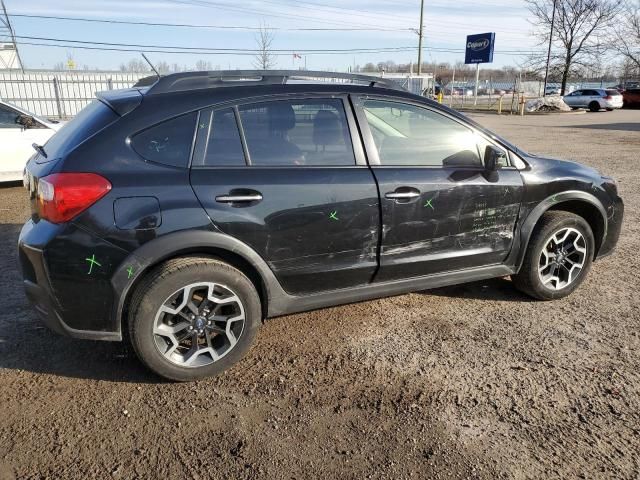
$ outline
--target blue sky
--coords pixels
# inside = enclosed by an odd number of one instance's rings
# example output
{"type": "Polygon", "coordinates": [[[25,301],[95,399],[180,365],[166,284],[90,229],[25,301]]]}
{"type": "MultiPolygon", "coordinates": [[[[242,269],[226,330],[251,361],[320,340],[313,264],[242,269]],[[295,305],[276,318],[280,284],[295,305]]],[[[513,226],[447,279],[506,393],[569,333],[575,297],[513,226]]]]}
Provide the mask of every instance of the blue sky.
{"type": "MultiPolygon", "coordinates": [[[[308,0],[297,2],[282,0],[255,1],[213,0],[40,0],[5,0],[9,14],[56,16],[127,21],[254,27],[265,24],[274,29],[274,49],[299,51],[314,49],[370,49],[400,47],[416,47],[405,51],[326,54],[306,54],[307,68],[345,70],[349,65],[392,60],[398,63],[407,63],[417,58],[417,35],[409,30],[418,28],[420,0],[308,0]],[[309,31],[290,29],[323,28],[365,29],[356,31],[309,31]]],[[[462,53],[443,51],[449,49],[463,49],[467,34],[496,31],[495,66],[514,65],[523,59],[513,52],[538,50],[523,0],[490,0],[486,2],[434,0],[425,0],[425,39],[423,57],[426,61],[453,62],[465,59],[462,53]]],[[[223,30],[211,28],[191,28],[92,23],[11,16],[14,28],[18,37],[33,37],[100,42],[203,48],[229,48],[252,49],[256,47],[255,32],[248,30],[223,30]]],[[[28,68],[48,68],[72,55],[77,65],[100,69],[117,69],[120,64],[139,57],[136,53],[49,47],[24,44],[19,46],[23,60],[28,68]]],[[[253,57],[249,55],[198,54],[174,53],[148,53],[153,62],[164,61],[192,67],[197,60],[204,60],[222,68],[252,68],[253,57]]],[[[295,61],[290,51],[277,57],[277,68],[296,68],[304,64],[304,59],[295,61]]],[[[19,42],[46,43],[52,42],[31,38],[19,38],[19,42]]]]}

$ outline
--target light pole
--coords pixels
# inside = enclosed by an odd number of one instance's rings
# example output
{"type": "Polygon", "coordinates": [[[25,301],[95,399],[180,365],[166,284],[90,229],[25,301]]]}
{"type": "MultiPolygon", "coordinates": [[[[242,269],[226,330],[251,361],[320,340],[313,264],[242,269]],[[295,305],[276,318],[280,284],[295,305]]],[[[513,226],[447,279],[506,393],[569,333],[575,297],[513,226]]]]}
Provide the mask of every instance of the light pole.
{"type": "Polygon", "coordinates": [[[418,55],[418,68],[417,72],[420,76],[422,72],[422,52],[423,30],[423,20],[424,4],[424,0],[421,0],[420,17],[420,22],[418,36],[419,34],[418,55]]]}
{"type": "MultiPolygon", "coordinates": [[[[550,35],[548,49],[548,53],[547,58],[545,75],[544,79],[543,96],[546,96],[546,91],[548,79],[549,70],[550,66],[550,57],[552,45],[554,29],[556,9],[556,1],[558,0],[553,0],[552,22],[551,23],[550,35]]],[[[565,92],[560,92],[563,94],[565,92]]]]}

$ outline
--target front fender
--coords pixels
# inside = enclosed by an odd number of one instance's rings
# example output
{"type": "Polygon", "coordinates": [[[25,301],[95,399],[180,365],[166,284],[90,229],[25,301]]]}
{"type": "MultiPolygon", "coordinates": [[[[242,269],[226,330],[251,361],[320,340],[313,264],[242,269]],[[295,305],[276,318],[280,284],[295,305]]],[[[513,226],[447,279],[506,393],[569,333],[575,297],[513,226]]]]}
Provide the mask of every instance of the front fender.
{"type": "Polygon", "coordinates": [[[562,204],[563,202],[574,201],[576,200],[585,202],[597,208],[602,218],[604,228],[602,236],[602,240],[607,237],[607,230],[608,226],[606,209],[597,197],[590,193],[577,190],[571,190],[551,195],[540,202],[529,213],[523,222],[520,229],[520,245],[523,246],[519,250],[515,265],[519,271],[524,259],[530,238],[538,221],[543,214],[552,208],[562,204]]]}

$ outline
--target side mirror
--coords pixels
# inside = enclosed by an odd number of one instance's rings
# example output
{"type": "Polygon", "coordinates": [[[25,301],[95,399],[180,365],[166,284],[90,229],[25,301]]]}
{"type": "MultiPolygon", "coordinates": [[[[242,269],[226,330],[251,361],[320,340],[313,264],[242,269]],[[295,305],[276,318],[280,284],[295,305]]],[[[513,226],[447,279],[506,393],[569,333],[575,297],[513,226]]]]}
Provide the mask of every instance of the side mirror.
{"type": "Polygon", "coordinates": [[[505,152],[491,145],[487,145],[484,156],[484,166],[487,171],[494,172],[506,165],[506,156],[505,152]]]}
{"type": "Polygon", "coordinates": [[[33,127],[36,123],[34,118],[32,116],[28,115],[20,114],[15,120],[17,124],[22,125],[25,129],[33,127]]]}

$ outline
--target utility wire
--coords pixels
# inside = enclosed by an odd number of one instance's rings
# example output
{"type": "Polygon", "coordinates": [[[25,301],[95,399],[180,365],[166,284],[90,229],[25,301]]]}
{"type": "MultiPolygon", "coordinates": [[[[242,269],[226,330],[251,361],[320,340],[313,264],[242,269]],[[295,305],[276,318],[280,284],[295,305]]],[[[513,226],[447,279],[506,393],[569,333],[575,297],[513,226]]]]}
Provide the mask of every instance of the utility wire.
{"type": "MultiPolygon", "coordinates": [[[[14,13],[7,16],[14,17],[45,19],[99,23],[147,26],[178,27],[213,29],[245,30],[260,31],[262,27],[240,26],[219,25],[207,24],[190,24],[131,21],[104,19],[96,19],[77,17],[24,14],[16,14],[14,13]]],[[[269,27],[270,30],[289,31],[380,31],[403,32],[412,30],[408,28],[397,29],[391,28],[361,28],[341,27],[331,28],[323,27],[291,28],[269,27]]]]}
{"type": "MultiPolygon", "coordinates": [[[[160,27],[170,27],[235,30],[260,31],[262,27],[227,25],[205,24],[172,23],[100,19],[51,15],[42,15],[13,13],[7,15],[11,17],[43,19],[82,22],[124,25],[130,25],[160,27]]],[[[299,27],[295,28],[269,27],[270,30],[281,31],[321,31],[370,32],[380,31],[387,32],[413,32],[414,28],[385,28],[363,27],[299,27]]],[[[426,29],[434,33],[440,33],[454,39],[454,35],[449,30],[441,29],[434,25],[425,22],[426,29]]],[[[500,29],[501,38],[504,34],[503,32],[524,35],[527,34],[521,30],[508,30],[500,29]]],[[[444,26],[448,25],[463,26],[464,24],[456,22],[438,22],[438,25],[444,26]]]]}
{"type": "MultiPolygon", "coordinates": [[[[210,47],[198,47],[180,46],[121,43],[92,41],[33,36],[27,36],[17,35],[16,38],[30,40],[34,40],[55,42],[74,43],[89,45],[102,45],[120,47],[154,48],[184,50],[211,51],[246,52],[255,52],[259,51],[258,49],[236,48],[210,47]]],[[[416,46],[400,46],[396,47],[370,47],[339,49],[272,49],[269,51],[276,52],[315,53],[320,52],[324,53],[329,52],[347,53],[356,51],[361,52],[373,51],[378,52],[404,50],[415,50],[416,46]]],[[[500,53],[527,54],[536,52],[519,50],[505,50],[500,53]]],[[[439,48],[438,51],[464,52],[464,49],[448,48],[439,48]]]]}
{"type": "Polygon", "coordinates": [[[337,20],[333,21],[303,15],[279,13],[230,5],[226,3],[212,2],[201,0],[165,0],[168,2],[177,4],[201,7],[206,8],[214,8],[218,10],[225,10],[245,14],[250,13],[267,17],[284,18],[290,20],[310,20],[316,23],[320,23],[334,25],[345,26],[382,28],[386,26],[362,23],[346,22],[337,20]]]}
{"type": "MultiPolygon", "coordinates": [[[[212,55],[255,55],[259,50],[246,49],[228,50],[191,47],[185,47],[132,45],[124,44],[111,44],[104,42],[85,42],[81,45],[53,43],[47,43],[19,40],[18,44],[49,47],[72,48],[94,50],[137,52],[187,54],[212,55]],[[104,45],[102,46],[90,46],[92,45],[104,45]]],[[[293,53],[301,52],[307,55],[324,55],[359,54],[406,52],[415,51],[417,47],[387,47],[389,48],[371,49],[318,50],[301,51],[297,49],[279,50],[272,54],[279,56],[289,56],[293,53]]],[[[437,52],[452,53],[464,53],[464,49],[430,47],[430,50],[437,52]]],[[[510,51],[495,51],[494,54],[521,56],[540,52],[510,51]]],[[[64,39],[44,39],[45,41],[60,42],[72,42],[64,39]]],[[[37,37],[19,37],[28,39],[37,37]]]]}
{"type": "MultiPolygon", "coordinates": [[[[257,49],[235,48],[211,47],[198,47],[180,46],[158,45],[122,43],[91,41],[33,36],[27,36],[21,35],[15,37],[20,39],[72,43],[87,45],[101,45],[121,47],[136,47],[141,49],[150,48],[155,48],[185,50],[210,51],[245,52],[257,52],[257,49]]],[[[273,52],[290,52],[303,53],[326,52],[345,52],[347,53],[355,51],[374,51],[378,52],[415,49],[415,47],[409,46],[404,46],[400,47],[380,47],[337,49],[269,49],[273,52]]]]}

